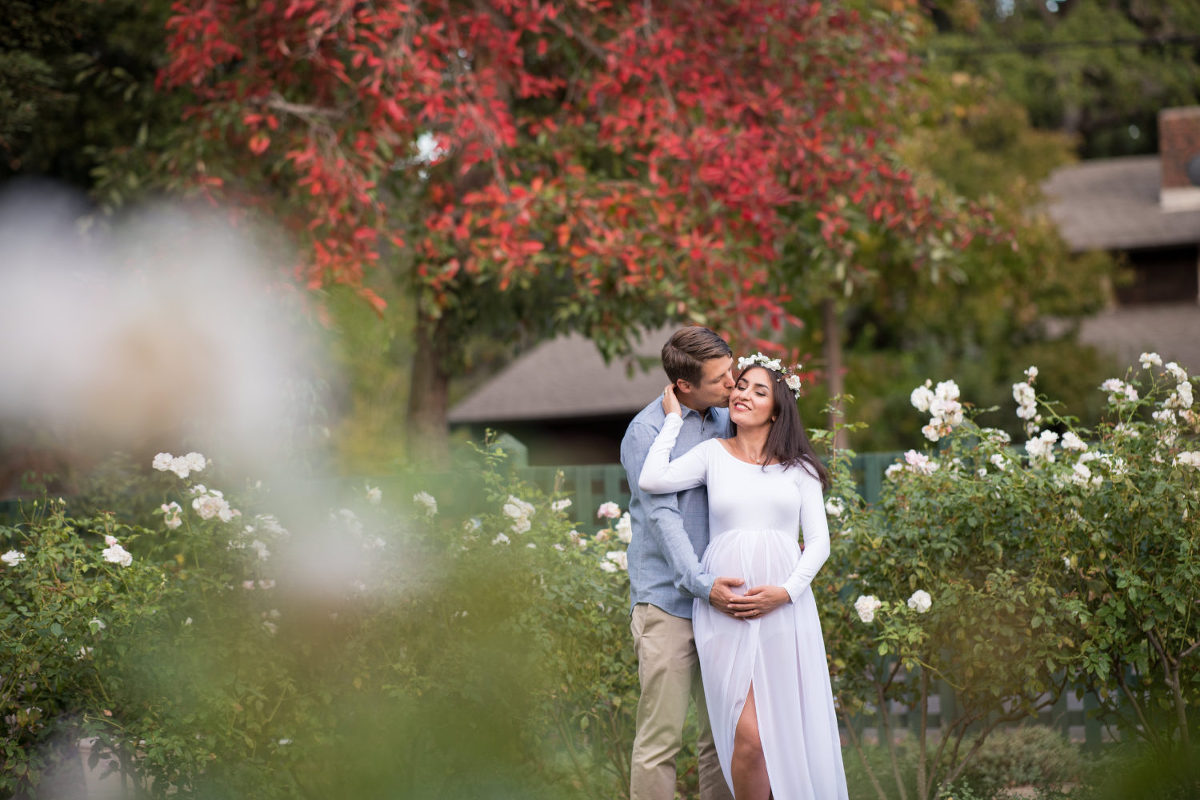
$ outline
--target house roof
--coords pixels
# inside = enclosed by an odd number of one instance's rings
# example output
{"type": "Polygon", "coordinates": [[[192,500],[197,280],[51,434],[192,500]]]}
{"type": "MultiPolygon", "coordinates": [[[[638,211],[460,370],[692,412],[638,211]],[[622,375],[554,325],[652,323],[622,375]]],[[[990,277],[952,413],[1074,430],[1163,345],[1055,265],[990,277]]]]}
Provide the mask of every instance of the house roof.
{"type": "Polygon", "coordinates": [[[1093,160],[1057,169],[1042,186],[1049,200],[1049,212],[1072,251],[1099,250],[1120,250],[1200,243],[1200,210],[1164,211],[1160,206],[1161,164],[1159,156],[1131,156],[1118,158],[1093,160]]]}
{"type": "Polygon", "coordinates": [[[1191,302],[1165,305],[1160,304],[1114,308],[1083,321],[1079,333],[1080,340],[1116,355],[1124,364],[1136,366],[1140,352],[1157,351],[1165,361],[1175,361],[1190,372],[1200,372],[1200,305],[1191,302]]]}
{"type": "Polygon", "coordinates": [[[489,423],[635,414],[661,392],[667,381],[660,365],[661,347],[671,333],[668,329],[645,334],[634,347],[634,356],[605,363],[595,345],[582,335],[572,334],[544,342],[515,360],[450,410],[447,418],[451,424],[489,423]],[[652,366],[645,370],[638,361],[649,362],[652,366]]]}

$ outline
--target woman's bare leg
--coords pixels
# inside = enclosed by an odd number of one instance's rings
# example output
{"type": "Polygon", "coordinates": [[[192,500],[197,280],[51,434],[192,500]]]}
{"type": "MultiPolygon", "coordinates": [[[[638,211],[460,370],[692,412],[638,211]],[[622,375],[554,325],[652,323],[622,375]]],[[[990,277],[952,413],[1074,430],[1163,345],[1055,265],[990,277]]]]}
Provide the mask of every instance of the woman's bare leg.
{"type": "Polygon", "coordinates": [[[737,800],[768,800],[771,794],[770,785],[759,733],[753,686],[751,685],[747,697],[746,702],[735,729],[735,739],[731,765],[734,795],[737,800]]]}

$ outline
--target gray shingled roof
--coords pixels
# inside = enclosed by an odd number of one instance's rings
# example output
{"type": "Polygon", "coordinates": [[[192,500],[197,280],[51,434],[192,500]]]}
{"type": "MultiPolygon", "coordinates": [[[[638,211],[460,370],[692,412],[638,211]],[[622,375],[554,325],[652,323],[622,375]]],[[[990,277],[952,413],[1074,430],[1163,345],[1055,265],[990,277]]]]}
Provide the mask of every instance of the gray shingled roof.
{"type": "Polygon", "coordinates": [[[635,347],[635,354],[651,361],[652,369],[642,370],[634,358],[621,359],[605,364],[595,345],[582,335],[574,334],[544,342],[511,363],[450,410],[448,420],[453,424],[509,422],[627,414],[631,416],[661,392],[667,381],[660,365],[661,349],[672,330],[646,333],[635,347]],[[633,364],[632,376],[626,372],[628,364],[633,364]]]}
{"type": "Polygon", "coordinates": [[[1129,249],[1200,243],[1200,210],[1165,212],[1159,206],[1161,167],[1159,156],[1132,156],[1120,158],[1093,160],[1057,169],[1042,186],[1050,202],[1048,211],[1072,251],[1129,249]]]}
{"type": "Polygon", "coordinates": [[[1136,367],[1139,354],[1148,351],[1158,352],[1165,361],[1175,361],[1191,373],[1200,372],[1200,306],[1194,303],[1137,306],[1111,309],[1084,321],[1080,329],[1080,340],[1113,354],[1124,364],[1136,367]]]}

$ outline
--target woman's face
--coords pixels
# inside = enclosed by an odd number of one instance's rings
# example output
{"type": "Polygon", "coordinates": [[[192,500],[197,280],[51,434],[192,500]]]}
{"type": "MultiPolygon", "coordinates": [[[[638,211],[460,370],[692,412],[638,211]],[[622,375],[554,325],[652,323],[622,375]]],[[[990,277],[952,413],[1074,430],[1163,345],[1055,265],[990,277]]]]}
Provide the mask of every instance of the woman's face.
{"type": "Polygon", "coordinates": [[[730,420],[740,428],[755,427],[771,423],[774,409],[774,394],[770,373],[763,367],[752,367],[743,373],[737,382],[730,398],[730,420]]]}

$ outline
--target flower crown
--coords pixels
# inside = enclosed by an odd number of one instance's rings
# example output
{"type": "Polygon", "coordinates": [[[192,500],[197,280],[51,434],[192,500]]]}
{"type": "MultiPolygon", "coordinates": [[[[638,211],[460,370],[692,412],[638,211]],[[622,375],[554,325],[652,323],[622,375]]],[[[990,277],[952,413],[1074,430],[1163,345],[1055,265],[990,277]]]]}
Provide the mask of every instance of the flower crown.
{"type": "MultiPolygon", "coordinates": [[[[761,366],[765,368],[782,374],[786,385],[793,393],[798,400],[800,396],[801,382],[799,375],[790,367],[784,367],[779,359],[769,358],[760,351],[752,356],[739,357],[737,364],[739,373],[752,366],[761,366]]],[[[795,370],[799,369],[801,365],[796,365],[795,370]]]]}

